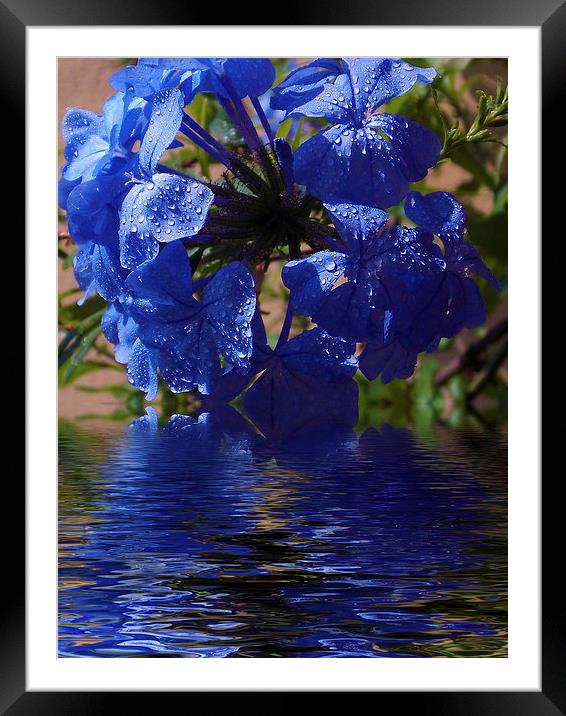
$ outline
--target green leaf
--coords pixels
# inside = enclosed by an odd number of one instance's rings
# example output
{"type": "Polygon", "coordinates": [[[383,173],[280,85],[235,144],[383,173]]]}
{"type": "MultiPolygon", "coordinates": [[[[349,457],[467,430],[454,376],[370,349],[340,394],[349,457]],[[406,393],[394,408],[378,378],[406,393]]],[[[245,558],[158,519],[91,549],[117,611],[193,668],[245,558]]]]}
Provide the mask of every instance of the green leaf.
{"type": "Polygon", "coordinates": [[[293,119],[289,118],[282,122],[278,128],[276,133],[276,137],[279,138],[287,139],[289,133],[292,125],[293,119]]]}
{"type": "Polygon", "coordinates": [[[102,332],[100,325],[97,325],[84,335],[83,335],[77,348],[63,368],[61,379],[63,385],[69,384],[88,351],[102,332]]]}
{"type": "Polygon", "coordinates": [[[71,289],[71,291],[63,293],[59,295],[59,324],[73,327],[78,325],[87,318],[96,314],[100,316],[107,306],[106,301],[98,295],[96,295],[88,299],[81,305],[74,303],[67,305],[62,305],[61,300],[74,292],[80,291],[80,289],[71,289]]]}

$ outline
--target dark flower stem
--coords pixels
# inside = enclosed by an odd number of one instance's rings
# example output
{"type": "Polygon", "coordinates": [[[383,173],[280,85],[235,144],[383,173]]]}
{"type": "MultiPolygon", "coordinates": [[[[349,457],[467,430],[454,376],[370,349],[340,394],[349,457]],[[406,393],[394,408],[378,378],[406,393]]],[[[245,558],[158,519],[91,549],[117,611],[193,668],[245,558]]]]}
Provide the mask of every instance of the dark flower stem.
{"type": "Polygon", "coordinates": [[[480,366],[480,357],[486,349],[507,334],[508,321],[505,319],[494,326],[480,339],[470,346],[463,354],[447,365],[445,369],[440,371],[437,375],[435,381],[437,386],[442,385],[455,375],[466,370],[475,368],[477,370],[480,366]]]}
{"type": "Polygon", "coordinates": [[[286,313],[279,337],[276,346],[275,350],[277,351],[277,349],[287,342],[289,335],[292,321],[293,317],[293,312],[291,309],[290,304],[288,304],[286,313]]]}
{"type": "Polygon", "coordinates": [[[265,132],[269,142],[273,144],[275,140],[275,137],[259,100],[257,97],[252,97],[251,100],[254,108],[265,132]]]}

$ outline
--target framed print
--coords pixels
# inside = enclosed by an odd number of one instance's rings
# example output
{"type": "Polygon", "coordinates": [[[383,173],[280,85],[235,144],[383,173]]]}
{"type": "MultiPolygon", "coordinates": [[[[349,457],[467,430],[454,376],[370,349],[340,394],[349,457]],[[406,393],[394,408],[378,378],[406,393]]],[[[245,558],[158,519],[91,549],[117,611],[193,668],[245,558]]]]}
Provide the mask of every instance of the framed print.
{"type": "Polygon", "coordinates": [[[12,128],[26,125],[26,555],[16,552],[12,575],[25,575],[25,594],[7,590],[14,601],[4,612],[2,707],[8,714],[94,712],[124,698],[158,699],[171,692],[373,691],[429,713],[564,713],[563,628],[556,571],[540,550],[559,541],[555,485],[546,486],[542,512],[540,436],[541,221],[554,188],[541,193],[541,133],[554,138],[555,103],[563,88],[564,5],[546,2],[532,8],[418,6],[401,22],[392,8],[329,13],[313,3],[292,24],[241,24],[232,10],[214,27],[199,9],[186,26],[172,5],[136,7],[135,28],[126,5],[82,8],[63,1],[56,8],[2,3],[5,96],[12,128]]]}

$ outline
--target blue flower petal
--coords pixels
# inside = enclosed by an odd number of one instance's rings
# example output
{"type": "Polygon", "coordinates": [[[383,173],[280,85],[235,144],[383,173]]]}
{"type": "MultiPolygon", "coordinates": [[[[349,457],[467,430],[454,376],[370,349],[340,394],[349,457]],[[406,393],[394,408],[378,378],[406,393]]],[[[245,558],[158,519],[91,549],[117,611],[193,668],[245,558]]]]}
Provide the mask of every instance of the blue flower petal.
{"type": "Polygon", "coordinates": [[[213,327],[202,312],[196,320],[185,326],[183,339],[174,350],[168,351],[169,355],[162,371],[164,379],[175,392],[182,392],[195,387],[203,394],[208,394],[212,390],[222,373],[217,345],[217,336],[213,327]]]}
{"type": "Polygon", "coordinates": [[[474,328],[484,323],[486,319],[486,312],[484,300],[478,287],[472,279],[451,272],[448,277],[450,300],[445,319],[438,334],[449,338],[454,336],[464,328],[474,328]]]}
{"type": "Polygon", "coordinates": [[[130,273],[125,284],[132,295],[134,308],[141,318],[151,318],[163,323],[174,322],[185,319],[200,312],[201,306],[193,296],[190,262],[187,252],[180,241],[166,245],[156,258],[146,262],[130,273]]]}
{"type": "Polygon", "coordinates": [[[484,263],[475,247],[467,241],[462,240],[461,242],[455,244],[447,250],[446,260],[449,270],[468,276],[471,273],[475,273],[491,283],[495,289],[499,289],[499,282],[497,279],[484,263]]]}
{"type": "Polygon", "coordinates": [[[125,281],[128,274],[126,270],[121,266],[118,251],[108,246],[97,244],[93,247],[92,260],[92,267],[97,291],[101,297],[110,302],[119,301],[125,299],[125,281]]]}
{"type": "Polygon", "coordinates": [[[369,126],[359,129],[343,123],[337,124],[312,137],[301,145],[295,154],[295,173],[298,182],[304,184],[311,193],[325,201],[340,201],[373,206],[385,209],[399,202],[407,194],[411,182],[424,178],[429,168],[437,162],[441,147],[440,142],[433,132],[407,119],[393,115],[378,115],[369,126]]]}
{"type": "Polygon", "coordinates": [[[311,317],[314,322],[330,334],[341,337],[350,341],[366,341],[378,339],[383,335],[383,320],[384,312],[389,306],[388,296],[379,281],[372,282],[365,278],[361,277],[357,280],[350,280],[332,290],[311,317]]]}
{"type": "Polygon", "coordinates": [[[283,269],[282,274],[283,283],[290,289],[290,306],[296,312],[306,316],[311,316],[317,311],[323,298],[332,288],[334,284],[346,270],[350,263],[350,259],[344,254],[338,252],[322,251],[306,258],[288,262],[283,269]]]}
{"type": "Polygon", "coordinates": [[[191,71],[192,75],[185,82],[191,86],[192,93],[201,92],[210,92],[222,98],[230,98],[234,93],[240,100],[247,96],[256,97],[265,93],[272,85],[275,79],[275,67],[268,58],[183,58],[174,60],[171,64],[179,69],[191,71]]]}
{"type": "Polygon", "coordinates": [[[74,273],[78,284],[86,293],[80,302],[81,304],[96,291],[101,297],[110,302],[122,300],[125,296],[124,287],[127,274],[121,266],[117,252],[109,247],[89,242],[78,248],[73,260],[74,273]]]}
{"type": "Polygon", "coordinates": [[[434,192],[424,196],[417,192],[411,192],[407,197],[405,204],[405,212],[408,218],[418,225],[439,237],[449,246],[462,240],[464,233],[465,218],[463,208],[452,195],[446,192],[434,192]]]}
{"type": "Polygon", "coordinates": [[[126,162],[125,153],[130,151],[135,140],[139,138],[142,127],[139,123],[141,108],[134,100],[131,94],[126,95],[119,93],[109,99],[104,105],[102,115],[94,115],[72,107],[65,116],[63,123],[63,133],[68,142],[63,153],[68,162],[62,171],[63,177],[70,182],[79,179],[87,181],[98,175],[103,169],[107,171],[117,162],[120,166],[126,162]]]}
{"type": "Polygon", "coordinates": [[[369,206],[345,203],[332,204],[326,203],[325,208],[331,216],[334,225],[354,256],[359,257],[365,250],[364,244],[374,240],[385,226],[389,218],[388,212],[369,206]]]}
{"type": "Polygon", "coordinates": [[[218,352],[215,344],[212,329],[205,320],[201,317],[190,329],[176,350],[161,351],[159,365],[161,374],[165,382],[174,393],[181,393],[197,389],[204,393],[208,393],[221,375],[221,369],[218,352]]]}
{"type": "Polygon", "coordinates": [[[409,351],[417,353],[423,351],[440,336],[445,335],[443,328],[451,298],[450,286],[447,272],[443,272],[424,284],[416,291],[407,290],[404,295],[399,295],[396,307],[394,331],[402,346],[409,351]]]}
{"type": "Polygon", "coordinates": [[[259,96],[265,93],[272,85],[275,80],[275,68],[272,62],[266,58],[224,58],[222,64],[223,75],[227,77],[239,98],[259,96]]]}
{"type": "Polygon", "coordinates": [[[90,241],[102,244],[114,245],[118,243],[119,216],[116,208],[112,203],[123,188],[122,180],[115,176],[99,176],[94,179],[77,184],[69,193],[66,202],[67,219],[69,232],[75,243],[80,244],[90,241]]]}
{"type": "Polygon", "coordinates": [[[80,288],[86,293],[79,302],[80,305],[96,291],[96,282],[94,276],[92,257],[93,250],[95,245],[89,242],[79,247],[73,258],[73,267],[75,279],[80,288]]]}
{"type": "Polygon", "coordinates": [[[80,136],[100,133],[103,127],[103,122],[101,116],[90,111],[72,107],[67,109],[63,118],[62,125],[62,132],[64,141],[68,143],[80,136]]]}
{"type": "Polygon", "coordinates": [[[289,114],[293,109],[317,97],[322,91],[324,85],[344,71],[344,65],[340,60],[329,58],[319,58],[308,64],[301,66],[292,71],[282,82],[273,89],[273,95],[271,99],[271,107],[276,110],[282,110],[289,114]]]}
{"type": "Polygon", "coordinates": [[[101,320],[101,327],[104,335],[111,343],[115,344],[119,343],[118,325],[122,318],[122,313],[112,303],[104,313],[101,320]]]}
{"type": "Polygon", "coordinates": [[[148,348],[138,339],[133,344],[127,368],[127,376],[129,381],[137,388],[146,392],[146,400],[153,400],[156,396],[158,388],[157,365],[157,353],[155,350],[148,348]]]}
{"type": "Polygon", "coordinates": [[[202,184],[192,179],[170,174],[157,173],[144,183],[135,183],[124,199],[120,213],[120,232],[121,260],[124,267],[132,269],[158,254],[158,242],[169,242],[195,235],[202,228],[214,196],[212,191],[202,184]]]}
{"type": "Polygon", "coordinates": [[[352,143],[355,138],[355,133],[349,124],[338,124],[316,134],[299,146],[295,153],[294,167],[296,181],[306,186],[310,193],[325,201],[348,199],[344,194],[347,190],[352,143]]]}
{"type": "Polygon", "coordinates": [[[160,90],[153,98],[150,120],[139,151],[139,166],[147,176],[152,176],[159,160],[164,151],[171,145],[179,129],[183,115],[184,97],[177,88],[160,90]]]}
{"type": "Polygon", "coordinates": [[[474,273],[489,281],[497,288],[499,284],[496,278],[486,266],[474,246],[464,240],[465,217],[463,208],[452,194],[445,192],[435,192],[425,195],[412,191],[407,198],[405,205],[405,213],[412,221],[439,237],[445,245],[445,257],[450,271],[466,275],[474,273]]]}
{"type": "Polygon", "coordinates": [[[71,181],[66,179],[63,175],[59,181],[58,186],[58,204],[61,209],[66,210],[67,206],[68,198],[75,187],[76,188],[80,183],[80,178],[71,181]]]}
{"type": "Polygon", "coordinates": [[[359,125],[350,77],[346,74],[340,74],[333,84],[325,84],[320,92],[315,97],[296,107],[290,112],[290,116],[301,116],[326,118],[331,124],[345,124],[349,126],[359,125]]]}
{"type": "Polygon", "coordinates": [[[131,90],[137,98],[151,99],[155,93],[169,85],[169,78],[175,73],[170,69],[142,64],[130,65],[125,67],[111,75],[109,79],[110,84],[117,90],[124,93],[131,90]]]}
{"type": "Polygon", "coordinates": [[[435,165],[439,159],[441,148],[441,142],[434,132],[427,128],[400,115],[386,114],[379,114],[366,126],[378,130],[390,140],[381,143],[377,137],[372,149],[379,157],[387,153],[387,149],[390,148],[390,156],[394,157],[402,176],[411,182],[419,181],[425,177],[429,169],[435,165]]]}
{"type": "Polygon", "coordinates": [[[183,391],[198,387],[201,392],[208,393],[221,375],[219,352],[231,364],[242,370],[248,369],[252,349],[252,333],[250,325],[255,310],[256,300],[252,276],[242,263],[235,262],[220,269],[204,288],[200,302],[193,297],[189,258],[182,244],[178,242],[166,246],[155,259],[147,262],[131,273],[126,284],[132,295],[131,309],[139,322],[139,334],[144,343],[160,350],[159,367],[164,379],[174,391],[183,391]]]}
{"type": "Polygon", "coordinates": [[[67,181],[72,181],[81,178],[86,181],[93,178],[97,173],[109,160],[109,144],[108,140],[95,134],[90,135],[80,135],[74,138],[67,145],[64,151],[65,157],[69,163],[62,169],[62,174],[67,181]]]}
{"type": "Polygon", "coordinates": [[[418,68],[397,58],[356,58],[346,61],[352,82],[356,104],[360,117],[363,113],[376,109],[388,101],[409,91],[417,81],[431,83],[436,76],[436,71],[432,68],[418,68]]]}
{"type": "Polygon", "coordinates": [[[233,365],[244,370],[249,367],[249,359],[252,353],[252,337],[251,322],[256,308],[256,296],[252,275],[241,262],[232,262],[218,271],[206,286],[202,295],[202,304],[215,331],[215,342],[224,357],[233,365]]]}
{"type": "Polygon", "coordinates": [[[408,351],[395,339],[387,343],[368,343],[360,356],[359,363],[360,370],[369,380],[373,380],[380,376],[381,382],[388,383],[395,379],[406,379],[412,375],[416,367],[417,353],[408,351]]]}
{"type": "Polygon", "coordinates": [[[357,360],[354,355],[355,349],[354,343],[330,335],[319,328],[305,331],[283,345],[276,352],[287,371],[315,377],[319,380],[333,382],[349,381],[357,371],[357,360]]]}

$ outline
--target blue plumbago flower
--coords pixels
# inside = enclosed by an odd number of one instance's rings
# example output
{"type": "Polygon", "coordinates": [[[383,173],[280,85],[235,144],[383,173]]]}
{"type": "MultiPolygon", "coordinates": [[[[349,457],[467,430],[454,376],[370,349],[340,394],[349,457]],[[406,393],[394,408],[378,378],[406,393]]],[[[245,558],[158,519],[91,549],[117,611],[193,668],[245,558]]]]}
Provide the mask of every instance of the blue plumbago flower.
{"type": "Polygon", "coordinates": [[[464,239],[465,216],[462,207],[450,193],[436,192],[425,196],[413,191],[406,200],[405,209],[407,216],[425,230],[441,239],[444,250],[444,267],[434,284],[434,289],[427,301],[416,303],[401,321],[396,322],[394,313],[388,317],[388,330],[384,332],[383,339],[368,344],[360,357],[360,369],[370,380],[380,375],[384,383],[392,379],[409,377],[414,369],[418,353],[424,351],[432,352],[436,349],[442,337],[452,337],[465,327],[474,328],[485,321],[485,308],[482,296],[471,274],[480,276],[497,286],[496,279],[483,262],[475,248],[464,239]]]}
{"type": "Polygon", "coordinates": [[[108,171],[113,161],[122,164],[127,160],[130,151],[136,140],[140,138],[144,123],[142,103],[131,93],[118,93],[106,101],[101,116],[88,111],[75,108],[68,109],[63,119],[63,137],[66,143],[65,156],[67,163],[61,172],[65,182],[88,181],[104,171],[108,171]]]}
{"type": "Polygon", "coordinates": [[[346,247],[341,251],[322,251],[305,258],[289,262],[283,269],[282,280],[290,290],[290,305],[298,312],[308,316],[329,333],[353,341],[381,341],[389,329],[391,315],[403,324],[411,316],[414,306],[424,304],[433,295],[444,268],[444,259],[430,232],[398,226],[387,229],[388,214],[380,209],[347,204],[331,205],[325,204],[346,247]]]}
{"type": "Polygon", "coordinates": [[[308,425],[325,424],[355,424],[357,417],[357,386],[352,379],[357,369],[357,360],[354,355],[355,346],[350,342],[332,336],[318,328],[306,331],[287,342],[281,343],[272,352],[264,343],[263,372],[246,393],[244,399],[244,406],[247,414],[266,436],[283,435],[308,425]]]}
{"type": "Polygon", "coordinates": [[[146,96],[166,86],[179,86],[184,89],[188,102],[196,92],[207,92],[229,98],[234,94],[240,99],[262,95],[272,86],[275,78],[275,69],[271,61],[265,58],[140,58],[138,66],[129,66],[118,72],[110,79],[113,86],[122,91],[125,86],[133,86],[136,92],[145,92],[137,96],[146,96]]]}
{"type": "MultiPolygon", "coordinates": [[[[441,148],[440,141],[433,132],[402,116],[380,113],[379,109],[385,102],[408,91],[416,81],[431,82],[437,73],[432,68],[422,69],[396,59],[386,58],[364,59],[344,61],[344,72],[336,77],[333,83],[307,85],[310,91],[305,92],[306,102],[298,105],[291,100],[289,114],[325,118],[331,126],[315,135],[300,146],[295,158],[295,174],[298,182],[306,185],[308,191],[325,201],[346,201],[384,208],[395,205],[408,194],[410,182],[421,180],[438,160],[441,148]]],[[[293,86],[296,95],[303,87],[303,76],[296,70],[297,84],[285,87],[276,106],[283,104],[282,100],[293,86]]]]}
{"type": "Polygon", "coordinates": [[[139,150],[137,172],[131,175],[132,187],[124,198],[120,213],[120,250],[121,262],[124,267],[132,269],[149,259],[155,258],[159,250],[159,242],[167,243],[195,235],[202,227],[214,196],[209,188],[196,180],[177,174],[156,171],[158,162],[162,154],[173,141],[182,121],[184,100],[181,91],[174,88],[159,91],[154,97],[149,125],[139,150]]]}
{"type": "Polygon", "coordinates": [[[275,88],[275,66],[267,58],[143,58],[110,78],[117,93],[107,101],[100,115],[71,107],[63,121],[66,160],[59,186],[59,205],[66,211],[70,236],[78,247],[73,261],[76,280],[88,299],[95,291],[110,304],[101,323],[105,335],[115,346],[116,360],[127,365],[128,380],[153,400],[161,379],[173,392],[198,391],[207,409],[226,410],[226,404],[244,392],[244,406],[263,434],[275,437],[330,422],[339,429],[351,427],[357,417],[356,343],[364,343],[358,366],[369,379],[379,375],[384,382],[412,375],[419,352],[435,350],[441,338],[483,322],[486,310],[472,274],[494,280],[473,246],[464,240],[464,210],[450,194],[438,192],[424,196],[410,191],[410,183],[422,179],[439,158],[440,142],[429,130],[405,118],[379,112],[384,103],[410,90],[416,82],[431,83],[436,73],[392,58],[344,59],[321,58],[296,68],[275,88]],[[275,348],[268,344],[259,304],[262,275],[274,261],[284,263],[281,280],[290,291],[288,309],[275,348]],[[243,141],[226,147],[195,119],[189,103],[201,92],[208,93],[208,107],[227,116],[243,141]],[[213,182],[171,168],[168,151],[181,146],[181,138],[200,151],[187,153],[200,162],[204,150],[223,173],[213,182]],[[405,215],[417,226],[394,225],[385,209],[406,198],[405,215]],[[316,326],[289,339],[294,314],[308,316],[316,326]],[[276,128],[282,116],[297,118],[292,141],[282,137],[288,126],[276,128]],[[300,117],[318,120],[308,128],[300,117]],[[317,132],[320,118],[330,125],[317,132]],[[310,136],[301,145],[301,132],[310,136]]]}
{"type": "Polygon", "coordinates": [[[252,321],[253,347],[249,370],[244,373],[237,373],[231,368],[226,369],[215,385],[210,397],[203,400],[207,409],[215,409],[232,400],[247,388],[244,399],[246,413],[266,435],[281,435],[308,425],[314,428],[317,424],[352,425],[357,421],[357,387],[352,379],[357,369],[354,343],[328,334],[320,328],[308,330],[290,339],[289,334],[293,312],[289,307],[278,341],[274,349],[269,346],[262,318],[257,309],[252,321]]]}
{"type": "Polygon", "coordinates": [[[86,292],[85,299],[95,291],[106,300],[111,302],[125,299],[124,282],[128,272],[120,264],[118,231],[120,198],[123,194],[123,180],[117,175],[109,175],[101,174],[95,178],[78,184],[70,191],[64,203],[67,213],[68,230],[79,248],[75,255],[73,264],[77,283],[86,292]]]}
{"type": "Polygon", "coordinates": [[[131,298],[128,309],[138,326],[138,335],[145,345],[159,352],[159,366],[162,377],[175,393],[198,388],[203,393],[208,393],[214,382],[221,374],[220,355],[237,371],[245,372],[249,367],[252,345],[251,320],[255,310],[256,300],[252,276],[241,262],[233,262],[224,266],[200,287],[193,284],[189,259],[185,249],[179,241],[165,247],[155,259],[147,261],[129,275],[126,282],[131,298]],[[192,294],[201,289],[200,301],[192,294]]]}
{"type": "Polygon", "coordinates": [[[119,92],[132,92],[135,97],[151,101],[156,94],[163,89],[178,88],[183,94],[185,98],[184,106],[190,102],[194,95],[192,76],[194,71],[183,67],[184,60],[172,58],[167,60],[154,58],[140,58],[138,65],[129,65],[114,73],[109,80],[111,85],[119,92]]]}
{"type": "MultiPolygon", "coordinates": [[[[438,327],[435,331],[435,342],[439,336],[452,337],[464,327],[473,328],[485,322],[485,306],[477,285],[471,277],[472,274],[482,277],[497,287],[498,282],[483,262],[476,249],[464,239],[465,218],[463,208],[451,194],[444,192],[435,192],[425,196],[413,191],[407,199],[405,206],[406,215],[417,224],[440,238],[444,247],[445,268],[442,283],[438,286],[436,303],[440,303],[442,309],[438,327]]],[[[414,323],[420,322],[418,311],[414,318],[414,323]]],[[[433,303],[428,310],[433,310],[433,303]]]]}
{"type": "Polygon", "coordinates": [[[125,300],[127,296],[125,289],[125,283],[128,273],[120,263],[118,251],[113,247],[93,242],[88,242],[79,247],[73,259],[74,274],[79,287],[86,292],[80,302],[82,303],[96,292],[107,301],[111,302],[125,300]]]}
{"type": "Polygon", "coordinates": [[[116,361],[127,365],[127,376],[130,383],[140,390],[144,391],[148,400],[152,400],[156,397],[158,389],[158,373],[159,351],[145,344],[141,339],[139,333],[139,325],[122,304],[111,304],[103,316],[101,326],[106,338],[115,345],[115,357],[116,361]]]}

